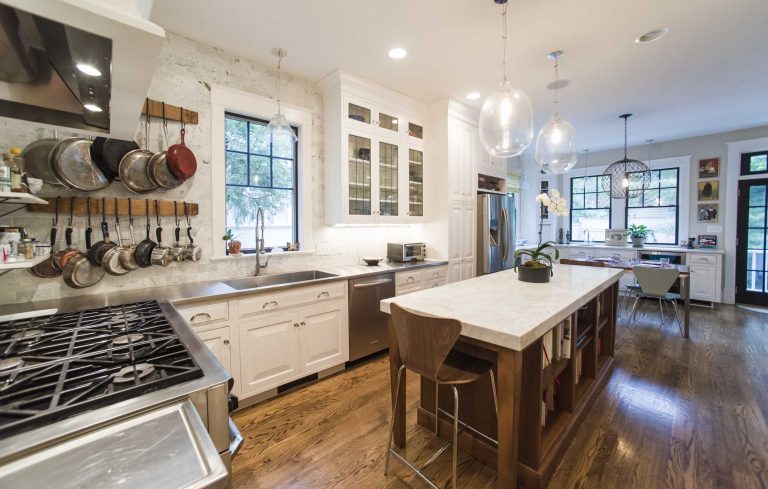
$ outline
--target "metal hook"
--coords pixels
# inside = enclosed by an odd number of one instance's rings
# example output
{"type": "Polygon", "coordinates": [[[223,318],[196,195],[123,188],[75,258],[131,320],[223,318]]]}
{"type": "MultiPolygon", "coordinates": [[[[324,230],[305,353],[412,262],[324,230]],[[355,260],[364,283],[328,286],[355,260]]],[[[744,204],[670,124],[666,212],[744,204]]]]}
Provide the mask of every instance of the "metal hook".
{"type": "Polygon", "coordinates": [[[70,214],[68,218],[67,225],[68,227],[72,227],[73,221],[74,205],[76,197],[72,195],[70,202],[70,214]]]}
{"type": "Polygon", "coordinates": [[[180,220],[178,216],[177,207],[177,201],[174,201],[174,211],[175,223],[177,227],[180,225],[180,220]]]}
{"type": "Polygon", "coordinates": [[[60,198],[59,196],[56,197],[55,208],[55,216],[52,220],[52,226],[57,228],[58,224],[59,212],[60,198]]]}
{"type": "Polygon", "coordinates": [[[116,224],[119,225],[119,220],[118,203],[118,199],[119,198],[115,197],[115,207],[114,212],[116,224]]]}

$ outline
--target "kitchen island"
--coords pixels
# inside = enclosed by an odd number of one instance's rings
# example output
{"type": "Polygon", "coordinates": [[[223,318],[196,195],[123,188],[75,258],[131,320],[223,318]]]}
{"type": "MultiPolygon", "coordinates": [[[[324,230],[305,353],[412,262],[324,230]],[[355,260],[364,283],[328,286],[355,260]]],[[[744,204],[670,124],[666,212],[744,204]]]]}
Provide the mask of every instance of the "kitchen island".
{"type": "MultiPolygon", "coordinates": [[[[460,387],[460,420],[486,436],[477,436],[466,430],[460,437],[460,447],[498,470],[497,488],[537,488],[545,486],[590,406],[612,370],[616,322],[618,281],[623,271],[607,268],[555,265],[553,278],[549,284],[520,283],[515,272],[509,270],[381,301],[381,310],[388,314],[393,303],[418,314],[453,318],[462,322],[462,334],[455,348],[494,363],[497,382],[499,418],[495,417],[488,379],[460,387]],[[566,332],[569,341],[560,341],[566,332]],[[489,442],[486,437],[497,440],[498,444],[489,442]]],[[[435,398],[434,383],[422,378],[418,422],[426,426],[434,426],[435,398]]],[[[442,385],[439,395],[440,420],[439,429],[441,436],[450,436],[453,422],[441,411],[452,412],[453,395],[447,387],[442,385]]],[[[404,382],[400,388],[395,414],[395,443],[402,448],[405,444],[405,388],[404,382]]],[[[390,320],[390,351],[391,391],[394,400],[396,373],[402,363],[390,320]]]]}

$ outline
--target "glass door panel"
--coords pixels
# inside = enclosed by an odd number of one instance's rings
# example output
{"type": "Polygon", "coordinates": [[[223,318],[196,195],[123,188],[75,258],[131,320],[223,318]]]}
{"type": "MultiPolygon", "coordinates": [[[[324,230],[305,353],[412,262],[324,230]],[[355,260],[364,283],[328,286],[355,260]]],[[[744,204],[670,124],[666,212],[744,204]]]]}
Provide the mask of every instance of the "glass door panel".
{"type": "Polygon", "coordinates": [[[380,141],[379,146],[379,214],[382,216],[398,216],[398,146],[380,141]]]}
{"type": "Polygon", "coordinates": [[[348,139],[348,211],[349,215],[371,215],[371,206],[372,202],[371,189],[371,139],[349,134],[348,139]]]}
{"type": "Polygon", "coordinates": [[[409,172],[408,177],[409,199],[409,216],[424,216],[424,188],[423,177],[424,173],[423,168],[423,154],[421,150],[409,149],[409,172]]]}
{"type": "Polygon", "coordinates": [[[763,305],[768,305],[768,255],[767,237],[768,227],[768,179],[739,181],[737,247],[737,266],[736,275],[737,285],[736,302],[763,305]]]}
{"type": "Polygon", "coordinates": [[[409,123],[408,131],[408,135],[415,138],[419,139],[423,139],[423,127],[420,125],[412,123],[409,123]]]}
{"type": "Polygon", "coordinates": [[[366,124],[371,124],[371,109],[366,108],[352,103],[348,103],[348,118],[366,124]]]}
{"type": "Polygon", "coordinates": [[[379,113],[379,127],[386,129],[391,131],[398,132],[399,128],[399,119],[393,116],[383,113],[379,113]]]}

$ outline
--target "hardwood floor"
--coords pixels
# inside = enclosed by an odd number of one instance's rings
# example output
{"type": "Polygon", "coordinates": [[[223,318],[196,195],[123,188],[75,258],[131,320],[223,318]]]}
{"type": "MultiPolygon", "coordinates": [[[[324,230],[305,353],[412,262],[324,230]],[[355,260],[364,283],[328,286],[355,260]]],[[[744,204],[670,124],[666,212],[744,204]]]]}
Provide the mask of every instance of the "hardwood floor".
{"type": "MultiPolygon", "coordinates": [[[[683,341],[668,314],[666,326],[659,328],[658,305],[647,303],[638,312],[637,319],[627,326],[626,318],[620,318],[616,343],[616,368],[552,478],[549,488],[767,488],[768,480],[768,315],[728,305],[715,310],[693,308],[691,340],[683,341]]],[[[395,459],[390,460],[390,477],[383,476],[383,461],[390,417],[389,382],[386,356],[238,413],[234,417],[246,441],[233,464],[233,487],[240,488],[422,488],[429,487],[395,459]]],[[[442,442],[414,421],[419,388],[415,375],[408,376],[408,458],[422,463],[442,442]]],[[[460,452],[459,488],[494,488],[495,471],[460,452]]],[[[450,456],[447,452],[427,470],[441,488],[450,480],[450,456]]]]}

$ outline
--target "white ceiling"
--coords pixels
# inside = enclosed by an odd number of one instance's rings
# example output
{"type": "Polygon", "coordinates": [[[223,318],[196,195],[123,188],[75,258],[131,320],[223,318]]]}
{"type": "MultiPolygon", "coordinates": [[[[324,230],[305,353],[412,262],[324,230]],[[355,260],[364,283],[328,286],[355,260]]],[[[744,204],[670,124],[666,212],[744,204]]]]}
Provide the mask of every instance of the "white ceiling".
{"type": "MultiPolygon", "coordinates": [[[[510,0],[509,73],[513,84],[526,90],[533,101],[537,131],[552,114],[552,91],[545,88],[555,77],[545,53],[559,48],[567,54],[561,61],[561,77],[572,83],[561,91],[560,114],[576,126],[580,147],[595,150],[619,147],[623,142],[623,130],[618,115],[627,111],[636,114],[630,121],[630,144],[640,144],[651,138],[660,141],[768,124],[768,47],[765,26],[768,21],[768,0],[510,0]],[[656,42],[640,46],[633,41],[640,35],[657,27],[669,27],[669,35],[656,42]]],[[[274,64],[270,48],[281,46],[290,52],[284,63],[286,71],[317,81],[335,69],[342,68],[428,103],[450,97],[470,103],[464,97],[469,91],[490,92],[501,79],[501,7],[488,0],[163,0],[154,2],[152,20],[168,30],[257,61],[274,64]],[[405,60],[390,60],[386,52],[396,45],[409,50],[405,60]]]]}

